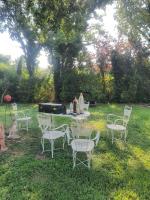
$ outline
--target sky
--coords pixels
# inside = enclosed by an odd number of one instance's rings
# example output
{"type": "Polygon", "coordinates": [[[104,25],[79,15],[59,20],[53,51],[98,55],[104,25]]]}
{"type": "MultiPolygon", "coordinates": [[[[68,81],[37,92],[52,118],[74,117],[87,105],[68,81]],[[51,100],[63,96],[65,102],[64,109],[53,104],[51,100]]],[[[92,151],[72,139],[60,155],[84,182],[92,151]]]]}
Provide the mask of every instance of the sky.
{"type": "MultiPolygon", "coordinates": [[[[23,55],[23,52],[21,48],[19,43],[15,41],[10,38],[8,33],[6,32],[2,33],[0,33],[0,54],[7,55],[11,56],[11,60],[14,61],[22,55],[23,55]]],[[[116,21],[115,21],[113,16],[114,14],[114,6],[109,5],[107,6],[106,7],[106,15],[103,19],[105,30],[114,37],[117,35],[116,21]]],[[[48,64],[48,61],[46,52],[43,50],[42,49],[38,58],[39,64],[39,66],[43,68],[47,68],[48,64]]]]}

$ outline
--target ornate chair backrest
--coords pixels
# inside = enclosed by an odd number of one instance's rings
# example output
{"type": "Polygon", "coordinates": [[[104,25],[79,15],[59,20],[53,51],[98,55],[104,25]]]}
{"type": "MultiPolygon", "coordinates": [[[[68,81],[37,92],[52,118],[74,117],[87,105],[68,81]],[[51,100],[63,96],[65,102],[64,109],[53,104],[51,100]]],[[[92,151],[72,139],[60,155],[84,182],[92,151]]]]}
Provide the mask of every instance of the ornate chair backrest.
{"type": "Polygon", "coordinates": [[[16,103],[12,103],[11,106],[12,104],[12,111],[13,109],[12,113],[14,118],[14,120],[27,117],[24,111],[23,110],[19,110],[18,112],[18,108],[16,103]]]}
{"type": "Polygon", "coordinates": [[[16,120],[18,117],[19,119],[18,114],[17,104],[15,103],[13,103],[11,104],[12,108],[13,119],[16,120]]]}
{"type": "Polygon", "coordinates": [[[89,150],[89,146],[90,148],[91,142],[93,140],[90,140],[92,132],[92,129],[86,127],[80,126],[71,126],[72,136],[75,139],[72,142],[74,143],[75,151],[84,152],[88,152],[89,150]]]}
{"type": "Polygon", "coordinates": [[[44,113],[41,113],[37,115],[38,123],[40,128],[42,132],[43,134],[44,132],[45,131],[52,128],[52,116],[48,114],[44,113]]]}
{"type": "Polygon", "coordinates": [[[128,106],[125,106],[124,110],[124,114],[123,119],[125,124],[127,125],[128,122],[130,118],[132,110],[132,107],[128,106]]]}
{"type": "Polygon", "coordinates": [[[15,113],[17,110],[17,104],[15,103],[10,104],[12,105],[12,108],[15,113]]]}
{"type": "Polygon", "coordinates": [[[87,110],[88,112],[89,106],[89,102],[85,103],[84,104],[84,110],[87,110]]]}
{"type": "Polygon", "coordinates": [[[82,124],[78,123],[80,124],[75,125],[71,125],[71,130],[73,139],[74,138],[86,138],[90,139],[91,138],[92,130],[91,128],[86,127],[82,124]]]}

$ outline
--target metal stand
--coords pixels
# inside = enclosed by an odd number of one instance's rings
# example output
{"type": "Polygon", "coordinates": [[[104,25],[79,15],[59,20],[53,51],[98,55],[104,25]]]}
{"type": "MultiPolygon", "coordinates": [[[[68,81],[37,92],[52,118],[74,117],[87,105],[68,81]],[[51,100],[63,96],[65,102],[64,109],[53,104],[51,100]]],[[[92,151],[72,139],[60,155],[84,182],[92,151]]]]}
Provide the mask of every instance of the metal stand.
{"type": "Polygon", "coordinates": [[[9,111],[10,116],[11,114],[10,107],[7,102],[6,104],[5,102],[5,124],[4,122],[5,126],[5,131],[7,127],[6,125],[7,119],[7,111],[9,111]]]}

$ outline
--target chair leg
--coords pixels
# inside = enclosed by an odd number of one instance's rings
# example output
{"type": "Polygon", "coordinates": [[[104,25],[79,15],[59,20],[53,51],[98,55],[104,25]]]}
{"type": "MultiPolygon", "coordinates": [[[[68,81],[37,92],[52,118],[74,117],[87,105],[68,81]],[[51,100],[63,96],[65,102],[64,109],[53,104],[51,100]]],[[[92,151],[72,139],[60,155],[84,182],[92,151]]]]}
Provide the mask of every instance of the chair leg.
{"type": "Polygon", "coordinates": [[[63,149],[64,149],[66,138],[64,135],[63,140],[63,149]]]}
{"type": "Polygon", "coordinates": [[[54,140],[50,140],[51,144],[51,153],[53,159],[54,151],[54,140]]]}
{"type": "Polygon", "coordinates": [[[19,130],[19,128],[17,120],[16,121],[17,133],[19,130]]]}
{"type": "Polygon", "coordinates": [[[125,130],[124,135],[124,142],[126,143],[127,131],[128,130],[125,130]]]}
{"type": "Polygon", "coordinates": [[[73,170],[75,168],[76,164],[76,152],[73,151],[73,170]]]}
{"type": "Polygon", "coordinates": [[[28,133],[28,120],[26,120],[26,130],[28,133]]]}
{"type": "Polygon", "coordinates": [[[90,169],[90,165],[91,157],[91,152],[89,152],[87,153],[88,165],[89,170],[90,169]]]}
{"type": "Polygon", "coordinates": [[[27,132],[29,129],[29,120],[27,120],[27,132]]]}
{"type": "Polygon", "coordinates": [[[68,145],[70,145],[70,139],[69,126],[66,131],[66,134],[65,135],[68,145]]]}
{"type": "Polygon", "coordinates": [[[123,132],[121,130],[120,134],[120,138],[122,141],[123,136],[123,132]]]}
{"type": "Polygon", "coordinates": [[[22,123],[18,122],[18,130],[22,129],[21,128],[21,124],[22,123]]]}
{"type": "Polygon", "coordinates": [[[44,153],[44,138],[41,138],[42,149],[42,153],[44,153]]]}
{"type": "Polygon", "coordinates": [[[68,145],[70,145],[70,141],[71,140],[67,139],[68,145]]]}
{"type": "Polygon", "coordinates": [[[115,131],[111,130],[112,138],[112,145],[114,141],[114,132],[115,131]]]}

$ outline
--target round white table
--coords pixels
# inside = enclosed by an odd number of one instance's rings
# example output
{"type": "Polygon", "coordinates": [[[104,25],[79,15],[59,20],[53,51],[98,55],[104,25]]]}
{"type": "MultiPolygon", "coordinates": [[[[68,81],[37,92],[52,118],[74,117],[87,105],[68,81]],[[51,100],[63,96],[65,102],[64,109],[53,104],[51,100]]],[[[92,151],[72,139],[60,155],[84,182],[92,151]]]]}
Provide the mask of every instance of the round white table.
{"type": "Polygon", "coordinates": [[[70,114],[72,119],[79,121],[85,120],[90,116],[90,112],[86,111],[85,112],[81,114],[73,115],[70,114]]]}
{"type": "Polygon", "coordinates": [[[80,114],[70,114],[72,113],[65,114],[61,114],[47,113],[45,114],[49,114],[53,116],[68,117],[69,117],[75,120],[80,121],[85,120],[90,116],[90,112],[86,111],[84,113],[80,114]]]}

